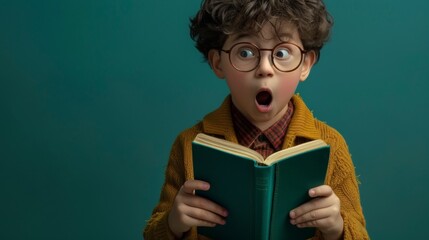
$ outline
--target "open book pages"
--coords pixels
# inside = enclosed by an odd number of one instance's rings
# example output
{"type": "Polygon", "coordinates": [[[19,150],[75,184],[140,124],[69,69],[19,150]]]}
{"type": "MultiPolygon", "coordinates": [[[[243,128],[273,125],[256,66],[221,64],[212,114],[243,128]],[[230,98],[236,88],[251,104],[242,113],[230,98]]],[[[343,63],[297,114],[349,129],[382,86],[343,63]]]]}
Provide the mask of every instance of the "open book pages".
{"type": "Polygon", "coordinates": [[[249,159],[254,160],[263,165],[271,165],[281,160],[291,156],[327,145],[324,141],[319,139],[311,141],[292,147],[278,151],[274,153],[269,156],[264,160],[263,156],[254,150],[238,144],[232,142],[207,135],[203,133],[199,133],[195,138],[194,142],[212,147],[213,148],[243,157],[249,159]]]}

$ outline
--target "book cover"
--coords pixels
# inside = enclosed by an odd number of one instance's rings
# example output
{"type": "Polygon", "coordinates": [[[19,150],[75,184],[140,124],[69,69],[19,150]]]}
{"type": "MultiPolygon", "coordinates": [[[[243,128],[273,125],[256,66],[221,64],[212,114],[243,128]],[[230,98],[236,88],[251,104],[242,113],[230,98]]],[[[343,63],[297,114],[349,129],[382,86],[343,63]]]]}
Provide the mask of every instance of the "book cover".
{"type": "Polygon", "coordinates": [[[323,184],[329,159],[329,146],[317,140],[317,144],[312,143],[306,144],[309,148],[300,146],[282,150],[285,153],[275,154],[282,156],[270,165],[265,165],[256,152],[237,144],[205,135],[203,140],[199,141],[197,137],[193,144],[194,179],[210,182],[211,186],[210,191],[197,191],[197,194],[213,201],[228,209],[229,214],[224,225],[219,225],[213,228],[205,227],[198,228],[198,233],[214,239],[265,239],[269,240],[284,239],[306,239],[314,235],[314,228],[299,229],[289,223],[289,211],[303,203],[309,200],[308,193],[309,189],[323,184]],[[236,147],[241,151],[246,151],[245,155],[237,152],[236,147]]]}

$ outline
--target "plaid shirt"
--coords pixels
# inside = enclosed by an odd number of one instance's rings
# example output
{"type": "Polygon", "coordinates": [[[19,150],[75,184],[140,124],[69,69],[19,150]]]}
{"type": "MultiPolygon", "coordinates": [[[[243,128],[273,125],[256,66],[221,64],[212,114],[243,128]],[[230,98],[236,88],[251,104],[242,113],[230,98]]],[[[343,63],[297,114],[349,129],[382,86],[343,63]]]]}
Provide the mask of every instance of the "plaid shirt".
{"type": "Polygon", "coordinates": [[[235,132],[236,132],[238,142],[242,145],[252,149],[258,152],[265,158],[276,151],[281,150],[285,135],[293,113],[294,107],[291,101],[288,104],[288,109],[284,116],[278,121],[273,125],[264,131],[262,131],[245,118],[243,114],[231,103],[231,113],[235,132]]]}

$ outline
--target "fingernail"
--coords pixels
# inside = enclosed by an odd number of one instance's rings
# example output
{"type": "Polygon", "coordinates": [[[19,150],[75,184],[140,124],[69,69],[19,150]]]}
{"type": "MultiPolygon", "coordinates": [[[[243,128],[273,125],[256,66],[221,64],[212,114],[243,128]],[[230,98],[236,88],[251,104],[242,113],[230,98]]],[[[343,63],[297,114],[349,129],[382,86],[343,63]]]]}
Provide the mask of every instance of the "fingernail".
{"type": "Polygon", "coordinates": [[[229,214],[227,210],[224,210],[222,214],[224,215],[222,216],[226,216],[225,217],[229,215],[227,214],[229,214]]]}
{"type": "Polygon", "coordinates": [[[294,218],[295,216],[295,212],[293,211],[291,211],[289,215],[290,215],[291,218],[294,218]]]}
{"type": "Polygon", "coordinates": [[[314,196],[316,193],[314,189],[311,189],[309,192],[310,197],[311,196],[314,196]]]}

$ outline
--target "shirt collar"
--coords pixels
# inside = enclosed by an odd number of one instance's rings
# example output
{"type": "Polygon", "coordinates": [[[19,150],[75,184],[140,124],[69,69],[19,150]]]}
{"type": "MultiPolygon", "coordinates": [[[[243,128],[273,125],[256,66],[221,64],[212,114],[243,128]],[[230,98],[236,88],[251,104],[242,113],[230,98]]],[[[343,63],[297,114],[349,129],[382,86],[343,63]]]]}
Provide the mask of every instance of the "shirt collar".
{"type": "Polygon", "coordinates": [[[235,104],[231,103],[231,112],[232,120],[237,137],[239,143],[244,146],[249,147],[253,144],[258,137],[262,136],[266,138],[271,144],[273,148],[277,151],[281,149],[287,129],[293,114],[294,105],[289,101],[287,110],[283,117],[270,127],[264,131],[262,131],[251,123],[234,105],[235,104]]]}
{"type": "MultiPolygon", "coordinates": [[[[300,137],[312,140],[321,138],[321,136],[315,125],[315,120],[311,111],[307,107],[302,99],[299,95],[294,95],[291,100],[294,106],[294,112],[290,123],[287,132],[283,147],[286,148],[294,145],[295,138],[300,137]]],[[[229,94],[219,108],[205,116],[202,122],[204,132],[209,134],[221,136],[227,140],[233,142],[238,143],[232,122],[231,111],[231,97],[229,94]]]]}

